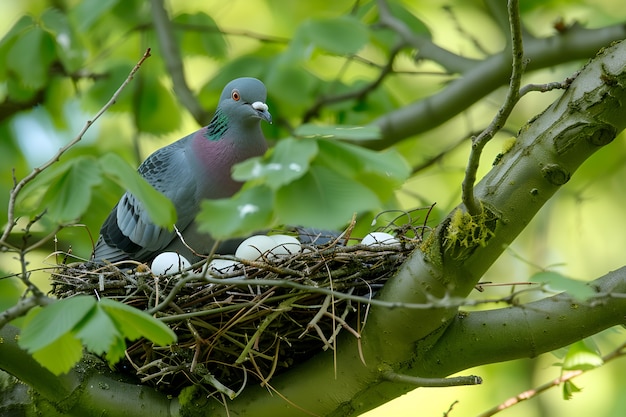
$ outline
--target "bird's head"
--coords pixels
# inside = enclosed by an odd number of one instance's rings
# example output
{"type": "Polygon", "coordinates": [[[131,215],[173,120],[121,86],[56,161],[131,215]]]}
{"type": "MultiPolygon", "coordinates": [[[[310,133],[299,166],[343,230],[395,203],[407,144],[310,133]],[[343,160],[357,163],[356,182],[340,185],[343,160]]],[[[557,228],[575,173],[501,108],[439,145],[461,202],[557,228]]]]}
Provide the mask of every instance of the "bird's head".
{"type": "Polygon", "coordinates": [[[248,121],[262,119],[272,124],[272,117],[265,102],[267,94],[266,88],[262,82],[255,78],[246,77],[235,79],[227,84],[221,94],[219,105],[223,111],[236,120],[248,121]]]}

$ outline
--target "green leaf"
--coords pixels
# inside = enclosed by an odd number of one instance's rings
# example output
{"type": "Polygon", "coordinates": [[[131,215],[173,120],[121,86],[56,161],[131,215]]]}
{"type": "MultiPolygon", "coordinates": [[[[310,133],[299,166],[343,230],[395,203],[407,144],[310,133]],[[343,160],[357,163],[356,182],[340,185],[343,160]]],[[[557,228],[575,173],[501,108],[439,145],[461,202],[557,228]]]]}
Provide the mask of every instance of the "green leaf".
{"type": "Polygon", "coordinates": [[[90,311],[94,306],[96,302],[94,298],[87,296],[78,296],[57,301],[40,309],[33,309],[28,313],[19,341],[19,345],[23,348],[32,353],[42,349],[64,336],[68,333],[83,320],[85,319],[90,311]]]}
{"type": "MultiPolygon", "coordinates": [[[[113,62],[107,61],[107,66],[97,71],[106,75],[99,79],[88,89],[84,100],[82,101],[88,110],[95,112],[101,109],[103,105],[109,101],[128,76],[134,65],[131,61],[113,62]]],[[[131,99],[131,95],[128,94],[128,89],[120,95],[114,105],[109,108],[107,112],[128,112],[133,110],[131,99]]]]}
{"type": "Polygon", "coordinates": [[[168,90],[156,76],[148,75],[145,71],[142,75],[142,88],[136,90],[136,94],[139,94],[136,112],[137,112],[136,123],[137,127],[140,131],[155,134],[162,134],[170,132],[176,129],[180,126],[181,120],[179,105],[169,89],[168,90]]]}
{"type": "Polygon", "coordinates": [[[282,105],[289,106],[289,112],[295,114],[309,108],[314,103],[314,96],[313,92],[318,83],[318,79],[303,67],[297,63],[289,62],[284,62],[284,60],[276,60],[264,80],[268,91],[274,92],[282,105]]]}
{"type": "Polygon", "coordinates": [[[53,77],[49,82],[47,86],[46,99],[43,105],[46,111],[50,117],[50,121],[53,123],[54,127],[60,131],[67,131],[73,127],[67,116],[68,105],[79,104],[74,101],[74,90],[73,92],[74,84],[69,78],[53,77]]]}
{"type": "Polygon", "coordinates": [[[48,80],[50,63],[51,64],[55,57],[55,44],[50,34],[38,26],[34,26],[23,33],[17,38],[7,53],[6,69],[17,75],[23,85],[33,89],[38,89],[45,86],[48,80]]]}
{"type": "Polygon", "coordinates": [[[0,65],[0,80],[4,80],[8,76],[7,71],[7,56],[16,39],[18,39],[21,34],[30,28],[34,26],[34,21],[32,17],[28,15],[25,15],[20,18],[2,38],[0,41],[0,62],[5,63],[4,65],[0,65]]]}
{"type": "Polygon", "coordinates": [[[67,17],[57,9],[51,8],[44,11],[41,17],[41,21],[45,28],[52,32],[54,36],[56,47],[56,52],[61,61],[68,72],[74,72],[80,69],[82,66],[86,52],[80,43],[67,17]]]}
{"type": "Polygon", "coordinates": [[[346,125],[328,126],[321,126],[309,124],[305,124],[295,128],[294,136],[306,138],[333,139],[339,139],[357,141],[362,141],[377,140],[381,139],[381,133],[380,128],[373,126],[350,126],[346,125]]]}
{"type": "Polygon", "coordinates": [[[313,164],[305,176],[279,189],[276,194],[275,211],[279,218],[280,223],[334,229],[348,223],[354,213],[370,210],[379,206],[379,201],[375,193],[365,186],[326,167],[313,164]]]}
{"type": "Polygon", "coordinates": [[[160,227],[172,227],[176,220],[176,211],[171,201],[166,197],[155,189],[120,157],[114,153],[109,153],[100,158],[98,162],[103,171],[106,173],[125,189],[129,190],[132,194],[142,202],[149,215],[151,220],[160,227]]]}
{"type": "Polygon", "coordinates": [[[182,50],[185,55],[191,55],[196,54],[221,59],[227,57],[228,46],[216,22],[208,15],[202,12],[198,12],[194,14],[182,14],[172,19],[175,24],[181,25],[183,30],[175,31],[182,50]]]}
{"type": "Polygon", "coordinates": [[[563,392],[562,390],[564,400],[570,400],[573,396],[574,393],[581,392],[581,389],[574,384],[572,380],[565,380],[563,384],[563,392]]]}
{"type": "Polygon", "coordinates": [[[42,199],[41,205],[47,208],[47,214],[54,221],[59,222],[63,222],[77,219],[84,214],[88,207],[91,200],[92,191],[93,187],[101,183],[101,172],[97,165],[94,157],[84,156],[68,161],[67,168],[55,181],[50,184],[42,199]]]}
{"type": "Polygon", "coordinates": [[[33,358],[43,366],[56,375],[60,375],[67,372],[82,358],[83,350],[81,342],[70,332],[64,334],[51,343],[33,353],[33,358]]]}
{"type": "Polygon", "coordinates": [[[206,200],[202,202],[201,211],[196,218],[199,223],[199,230],[210,233],[215,239],[224,239],[248,234],[252,232],[268,228],[272,223],[273,191],[264,185],[243,189],[230,199],[206,200]]]}
{"type": "Polygon", "coordinates": [[[568,350],[563,360],[563,370],[578,370],[587,371],[598,367],[603,364],[603,360],[601,356],[587,345],[585,341],[581,340],[571,345],[568,350]]]}
{"type": "Polygon", "coordinates": [[[82,342],[89,351],[101,355],[106,352],[116,343],[118,339],[124,340],[123,336],[113,321],[102,307],[101,303],[96,303],[96,308],[92,309],[86,318],[76,329],[76,335],[82,342]]]}
{"type": "Polygon", "coordinates": [[[110,11],[117,4],[119,0],[85,0],[80,2],[79,2],[73,7],[69,9],[74,22],[76,22],[77,28],[79,32],[84,33],[97,21],[110,11]]]}
{"type": "Polygon", "coordinates": [[[126,344],[125,339],[121,338],[115,338],[113,344],[109,348],[105,355],[107,360],[111,364],[115,364],[125,357],[126,348],[127,348],[126,344]]]}
{"type": "Polygon", "coordinates": [[[359,182],[377,194],[381,200],[385,201],[391,197],[396,189],[408,178],[410,171],[408,164],[397,151],[393,150],[378,152],[366,149],[355,145],[329,140],[318,140],[319,154],[315,162],[326,166],[342,174],[359,182]]]}
{"type": "Polygon", "coordinates": [[[71,160],[62,160],[51,166],[42,172],[32,181],[25,186],[23,190],[18,196],[16,201],[18,214],[22,216],[27,216],[34,212],[40,212],[44,206],[43,202],[43,198],[46,192],[54,182],[58,181],[60,177],[65,175],[74,162],[71,160]]]}
{"type": "MultiPolygon", "coordinates": [[[[0,281],[0,312],[2,312],[16,304],[20,298],[24,290],[23,286],[17,278],[2,278],[0,281]]],[[[3,275],[7,275],[4,272],[3,275]]]]}
{"type": "Polygon", "coordinates": [[[23,15],[0,40],[0,48],[4,47],[11,41],[17,38],[22,33],[29,28],[33,27],[35,23],[31,15],[23,15]]]}
{"type": "Polygon", "coordinates": [[[159,345],[166,345],[175,342],[177,336],[168,326],[144,312],[124,304],[105,298],[97,302],[94,298],[87,296],[78,296],[58,301],[43,308],[33,309],[27,314],[19,342],[20,346],[32,354],[35,359],[56,374],[68,371],[81,357],[83,344],[90,350],[98,354],[106,353],[109,361],[114,363],[124,356],[125,339],[134,340],[143,337],[159,345]]]}
{"type": "Polygon", "coordinates": [[[310,163],[317,153],[318,149],[316,141],[312,140],[300,140],[291,138],[287,138],[279,141],[268,156],[264,157],[253,158],[246,161],[235,166],[233,173],[233,178],[239,181],[257,180],[258,179],[262,180],[266,185],[275,190],[281,186],[299,178],[304,175],[309,168],[310,163]]]}
{"type": "Polygon", "coordinates": [[[351,16],[341,16],[337,18],[317,18],[309,20],[302,24],[300,29],[306,38],[316,46],[327,51],[340,55],[355,54],[365,46],[369,38],[369,33],[366,26],[362,22],[351,16]]]}
{"type": "Polygon", "coordinates": [[[98,303],[98,307],[105,311],[121,332],[123,337],[132,341],[143,337],[158,345],[164,346],[172,343],[176,341],[176,334],[165,324],[143,311],[119,302],[114,301],[106,298],[101,298],[98,303]]]}
{"type": "Polygon", "coordinates": [[[581,301],[584,301],[595,295],[595,291],[585,282],[566,277],[556,272],[548,271],[545,271],[534,274],[530,279],[531,282],[542,283],[547,290],[555,292],[567,292],[571,297],[581,301]]]}

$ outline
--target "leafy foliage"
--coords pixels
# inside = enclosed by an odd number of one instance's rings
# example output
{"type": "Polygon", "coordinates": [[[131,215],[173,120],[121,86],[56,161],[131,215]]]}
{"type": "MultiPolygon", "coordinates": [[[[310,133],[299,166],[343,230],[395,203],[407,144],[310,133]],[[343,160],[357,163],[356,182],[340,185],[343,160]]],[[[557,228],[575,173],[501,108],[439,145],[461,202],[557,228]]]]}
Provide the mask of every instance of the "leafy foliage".
{"type": "Polygon", "coordinates": [[[114,364],[124,357],[126,346],[126,339],[133,340],[144,337],[160,345],[170,344],[175,341],[175,335],[169,327],[144,312],[108,299],[96,301],[93,297],[79,296],[58,301],[48,306],[30,310],[24,322],[19,342],[20,346],[29,351],[37,361],[58,376],[70,370],[82,356],[83,343],[90,351],[100,355],[105,353],[110,363],[114,364]]]}
{"type": "Polygon", "coordinates": [[[355,214],[378,210],[393,199],[393,192],[408,177],[409,169],[403,158],[394,151],[376,152],[336,140],[337,133],[358,140],[361,132],[367,141],[375,130],[362,128],[322,127],[318,130],[310,126],[303,130],[307,137],[302,139],[292,138],[283,139],[263,158],[255,158],[238,165],[234,170],[233,177],[241,181],[250,181],[249,186],[232,199],[204,201],[199,219],[204,230],[219,238],[226,238],[233,234],[243,235],[280,224],[307,226],[330,229],[340,228],[355,214]]]}
{"type": "Polygon", "coordinates": [[[92,199],[92,190],[102,182],[102,177],[105,173],[117,182],[125,189],[130,190],[140,201],[144,202],[149,214],[155,223],[164,226],[170,226],[174,224],[176,217],[176,213],[171,201],[151,187],[143,178],[122,159],[117,155],[109,153],[99,159],[89,156],[76,157],[55,165],[38,177],[26,187],[25,192],[21,194],[18,207],[23,214],[45,212],[48,217],[57,223],[65,223],[79,218],[87,211],[92,199]]]}
{"type": "MultiPolygon", "coordinates": [[[[201,106],[210,114],[223,85],[238,75],[262,78],[268,87],[268,103],[276,123],[263,129],[274,146],[268,154],[239,165],[232,175],[248,184],[232,199],[205,202],[198,220],[219,239],[285,223],[328,228],[342,228],[355,212],[367,220],[383,208],[437,204],[443,214],[456,203],[465,157],[458,147],[461,138],[487,124],[498,93],[443,127],[431,131],[475,102],[500,84],[481,85],[486,76],[466,90],[459,81],[471,76],[478,61],[491,62],[506,35],[491,26],[508,27],[494,1],[487,7],[460,3],[444,8],[452,23],[432,22],[433,4],[389,0],[389,12],[410,30],[411,40],[378,21],[382,14],[376,1],[329,1],[286,3],[279,8],[267,2],[229,4],[227,9],[169,2],[175,44],[180,50],[185,78],[201,106]],[[385,132],[371,123],[391,114],[420,120],[410,132],[391,117],[385,132]],[[384,152],[370,150],[389,146],[389,135],[406,139],[384,152]],[[413,105],[430,96],[426,106],[413,105]],[[450,96],[437,95],[438,91],[456,92],[450,96]]],[[[15,253],[24,266],[62,247],[86,257],[92,247],[64,228],[52,241],[42,242],[44,252],[21,257],[20,251],[62,225],[81,220],[93,234],[124,189],[130,189],[146,206],[153,221],[166,227],[177,218],[170,203],[140,179],[133,167],[155,146],[155,136],[170,142],[208,120],[191,121],[164,62],[165,45],[160,45],[148,1],[88,0],[69,5],[64,2],[20,2],[23,14],[0,39],[0,107],[0,161],[8,174],[0,178],[0,203],[6,208],[10,188],[33,168],[26,155],[40,150],[41,139],[35,122],[26,132],[16,129],[13,117],[37,106],[51,116],[56,128],[67,128],[75,118],[87,118],[67,111],[76,102],[91,115],[100,109],[122,83],[143,49],[151,47],[154,55],[99,123],[98,138],[84,141],[30,183],[19,196],[16,227],[3,248],[15,253]],[[43,213],[31,229],[21,225],[43,213]]],[[[159,322],[116,303],[79,297],[30,311],[19,343],[56,374],[66,372],[81,356],[83,346],[116,362],[122,355],[126,340],[142,336],[167,344],[171,337],[159,322]]],[[[610,152],[586,165],[582,182],[569,185],[574,206],[554,208],[558,222],[547,221],[551,207],[545,209],[545,236],[561,236],[545,246],[568,247],[570,229],[583,233],[589,218],[608,223],[608,231],[619,230],[623,201],[621,152],[610,152]],[[596,208],[586,191],[591,184],[599,191],[593,198],[608,194],[612,202],[596,208]],[[553,226],[575,217],[566,234],[553,226]]],[[[563,2],[528,1],[521,4],[533,42],[546,32],[555,33],[565,41],[584,25],[577,22],[539,17],[546,7],[565,7],[563,2]]],[[[605,234],[594,227],[583,256],[566,256],[570,276],[593,276],[592,267],[605,268],[609,254],[594,239],[605,234]]],[[[583,305],[596,294],[590,285],[553,272],[541,272],[531,278],[553,292],[567,292],[583,305]]],[[[587,370],[602,364],[597,353],[580,341],[570,347],[562,368],[587,370]]],[[[0,278],[0,311],[16,305],[25,288],[13,278],[0,278]]],[[[617,6],[607,14],[600,5],[580,0],[575,6],[588,14],[592,26],[620,20],[617,6]]],[[[505,129],[516,130],[546,102],[529,96],[527,109],[519,109],[505,129]]],[[[553,52],[553,63],[586,57],[578,47],[553,52]]],[[[471,221],[459,243],[486,240],[471,221]]],[[[553,81],[569,76],[571,71],[554,68],[537,78],[553,81]]],[[[563,383],[564,397],[580,390],[571,380],[563,383]]],[[[539,246],[539,237],[520,241],[530,252],[539,246]]],[[[542,251],[537,262],[552,263],[552,251],[542,251]]],[[[466,219],[459,210],[448,231],[460,225],[466,219]]],[[[3,277],[15,273],[7,261],[3,277]]],[[[429,225],[436,224],[438,213],[434,210],[429,225]]],[[[532,66],[543,65],[542,60],[531,60],[532,66]]]]}

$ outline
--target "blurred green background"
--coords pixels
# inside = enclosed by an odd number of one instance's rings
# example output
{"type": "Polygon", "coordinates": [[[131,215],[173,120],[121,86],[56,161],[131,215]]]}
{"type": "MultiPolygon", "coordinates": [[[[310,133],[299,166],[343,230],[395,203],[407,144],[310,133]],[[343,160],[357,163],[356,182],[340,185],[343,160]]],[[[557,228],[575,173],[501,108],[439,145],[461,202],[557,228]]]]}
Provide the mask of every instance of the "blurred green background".
{"type": "MultiPolygon", "coordinates": [[[[55,154],[56,150],[71,140],[114,91],[147,47],[153,48],[153,56],[142,69],[138,79],[67,157],[115,152],[135,166],[152,151],[198,128],[199,124],[175,99],[153,32],[148,29],[150,3],[141,1],[34,1],[4,0],[0,5],[0,37],[7,33],[25,13],[37,19],[55,7],[50,22],[66,22],[75,32],[36,42],[41,51],[35,56],[1,53],[0,99],[6,102],[19,95],[27,104],[34,94],[44,94],[45,104],[13,111],[5,106],[0,117],[0,209],[5,216],[13,169],[18,179],[55,154]],[[67,45],[65,67],[73,71],[64,75],[53,63],[57,45],[67,45]],[[19,67],[26,68],[20,85],[13,85],[7,74],[19,67]]],[[[271,142],[288,137],[320,95],[372,81],[386,62],[389,43],[371,37],[355,59],[348,60],[338,51],[300,47],[293,39],[319,27],[310,23],[346,15],[357,2],[341,0],[308,2],[280,0],[239,1],[202,1],[169,2],[170,13],[183,25],[204,25],[216,24],[213,30],[181,34],[186,80],[207,111],[212,108],[225,81],[242,74],[260,77],[268,84],[270,109],[277,123],[263,129],[271,142]]],[[[623,265],[623,249],[626,245],[624,136],[597,152],[542,211],[482,280],[502,283],[525,282],[540,268],[551,268],[576,279],[591,280],[623,265]]],[[[430,225],[458,203],[469,145],[455,146],[463,138],[487,125],[505,95],[502,88],[444,124],[394,145],[413,168],[451,147],[441,160],[417,172],[396,193],[398,208],[407,209],[437,203],[430,225]]],[[[451,416],[474,416],[510,397],[560,376],[557,356],[547,354],[535,359],[485,366],[462,373],[482,375],[485,384],[477,387],[422,388],[364,415],[371,416],[442,416],[456,400],[451,416]]],[[[441,90],[452,77],[432,62],[415,62],[409,50],[402,52],[394,64],[395,73],[363,102],[352,100],[327,106],[312,121],[323,124],[366,124],[378,116],[441,90]]],[[[398,3],[422,22],[435,43],[463,56],[479,59],[504,47],[502,33],[479,1],[452,1],[406,1],[398,3]]],[[[533,416],[607,417],[624,415],[626,408],[626,364],[619,360],[574,380],[583,390],[564,402],[559,387],[499,414],[506,417],[533,416]]],[[[553,1],[521,1],[523,23],[534,36],[553,36],[557,21],[597,28],[626,21],[626,9],[620,1],[553,1]]],[[[89,207],[77,225],[59,231],[55,244],[29,256],[30,269],[52,266],[61,255],[49,255],[56,250],[88,258],[100,224],[123,191],[112,182],[105,182],[94,191],[89,207]]],[[[561,93],[533,93],[523,98],[504,129],[486,149],[481,170],[484,174],[506,141],[528,120],[542,111],[561,93]]],[[[527,74],[523,83],[560,81],[579,69],[583,60],[527,74]]],[[[624,329],[612,329],[593,338],[604,353],[624,339],[624,329]]],[[[1,254],[0,269],[8,275],[20,267],[12,254],[1,254]]],[[[475,297],[495,297],[508,294],[512,287],[489,288],[475,297]]],[[[31,232],[44,235],[53,228],[44,221],[31,232]]],[[[37,282],[46,286],[47,276],[41,272],[37,282]]]]}

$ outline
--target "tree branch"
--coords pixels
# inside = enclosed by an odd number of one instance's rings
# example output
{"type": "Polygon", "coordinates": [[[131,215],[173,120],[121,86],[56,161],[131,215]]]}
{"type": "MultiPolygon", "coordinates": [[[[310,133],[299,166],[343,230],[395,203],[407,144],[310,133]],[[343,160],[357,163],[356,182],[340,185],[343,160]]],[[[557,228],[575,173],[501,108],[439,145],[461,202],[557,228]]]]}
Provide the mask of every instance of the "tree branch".
{"type": "MultiPolygon", "coordinates": [[[[478,417],[489,417],[494,415],[521,402],[532,398],[550,389],[560,385],[567,381],[571,380],[578,376],[579,376],[586,372],[582,370],[570,370],[562,373],[559,377],[537,387],[526,391],[506,400],[497,406],[479,415],[478,417]]],[[[623,357],[626,353],[626,345],[622,345],[602,358],[604,364],[610,361],[623,357]]]]}
{"type": "MultiPolygon", "coordinates": [[[[509,52],[504,51],[475,64],[472,68],[463,72],[463,77],[450,82],[445,89],[432,96],[384,115],[371,122],[381,129],[382,137],[381,141],[371,141],[366,145],[378,149],[383,149],[411,136],[427,131],[446,122],[492,92],[499,87],[506,84],[510,75],[511,61],[509,52]]],[[[528,72],[594,56],[601,48],[614,42],[626,38],[626,25],[619,24],[599,29],[586,29],[576,26],[551,37],[540,39],[524,39],[525,55],[528,62],[525,70],[528,72]]]]}
{"type": "Polygon", "coordinates": [[[451,73],[462,73],[469,69],[479,61],[463,57],[453,53],[433,43],[431,39],[424,36],[420,36],[416,34],[402,21],[394,17],[386,0],[377,0],[377,6],[379,13],[379,22],[382,26],[390,29],[397,33],[404,42],[410,45],[419,51],[416,59],[427,59],[435,61],[451,73]]]}
{"type": "Polygon", "coordinates": [[[583,302],[576,301],[566,294],[557,295],[537,301],[507,308],[467,313],[463,313],[457,316],[432,348],[422,356],[416,370],[419,375],[426,376],[448,374],[479,365],[535,356],[562,347],[616,325],[626,324],[626,266],[602,276],[589,284],[598,291],[598,298],[583,302]]]}
{"type": "Polygon", "coordinates": [[[146,386],[136,384],[134,381],[126,382],[120,379],[119,375],[112,375],[105,364],[98,365],[100,360],[93,358],[89,361],[89,367],[83,366],[64,375],[57,376],[41,366],[32,356],[18,346],[17,341],[19,334],[18,329],[10,325],[0,329],[0,368],[13,375],[30,386],[33,390],[58,407],[59,415],[80,416],[91,416],[100,415],[104,409],[107,415],[131,417],[169,417],[177,415],[178,405],[177,400],[170,400],[164,395],[146,386]]]}
{"type": "Polygon", "coordinates": [[[462,185],[462,199],[470,215],[479,215],[482,211],[481,203],[474,197],[474,186],[482,152],[485,146],[503,126],[519,100],[521,80],[524,69],[524,56],[519,5],[517,0],[508,0],[508,10],[510,26],[511,42],[512,70],[508,89],[504,102],[488,127],[472,140],[472,145],[462,185]]]}
{"type": "Polygon", "coordinates": [[[78,135],[67,144],[60,149],[55,155],[42,165],[34,169],[31,173],[15,184],[10,194],[7,212],[7,221],[6,226],[0,240],[0,246],[2,246],[13,229],[15,225],[15,209],[16,199],[23,187],[39,175],[44,170],[58,161],[63,154],[82,139],[84,135],[94,122],[103,114],[115,103],[122,92],[130,82],[143,63],[150,55],[150,49],[148,48],[142,57],[133,68],[126,79],[118,89],[112,96],[110,100],[100,109],[92,119],[88,121],[78,135]]]}
{"type": "Polygon", "coordinates": [[[188,86],[185,77],[183,64],[179,47],[173,32],[172,25],[167,12],[165,8],[163,0],[151,0],[151,7],[154,24],[163,58],[173,83],[174,90],[179,100],[191,114],[200,125],[206,124],[209,116],[188,86]]]}

